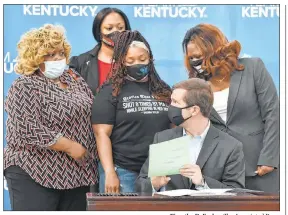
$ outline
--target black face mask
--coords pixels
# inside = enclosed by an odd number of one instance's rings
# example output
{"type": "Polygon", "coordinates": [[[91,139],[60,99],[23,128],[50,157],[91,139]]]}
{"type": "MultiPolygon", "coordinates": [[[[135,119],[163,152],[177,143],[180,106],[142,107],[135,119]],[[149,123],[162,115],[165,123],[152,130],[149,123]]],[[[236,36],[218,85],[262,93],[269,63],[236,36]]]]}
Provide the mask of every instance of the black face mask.
{"type": "Polygon", "coordinates": [[[126,71],[128,75],[138,81],[141,80],[148,75],[149,71],[148,70],[148,64],[137,64],[130,66],[126,66],[126,71]]]}
{"type": "Polygon", "coordinates": [[[196,78],[197,78],[203,79],[207,81],[213,76],[206,71],[208,70],[203,70],[200,68],[199,70],[199,66],[201,66],[203,62],[203,59],[195,60],[190,59],[189,62],[191,68],[195,71],[196,71],[196,78]]]}
{"type": "Polygon", "coordinates": [[[170,105],[168,109],[168,116],[170,120],[174,125],[178,126],[185,122],[187,120],[191,118],[193,116],[187,117],[189,118],[184,119],[182,115],[182,109],[185,109],[193,106],[195,105],[190,105],[183,108],[180,108],[170,105]]]}
{"type": "Polygon", "coordinates": [[[114,40],[116,36],[119,32],[120,31],[114,31],[114,32],[107,34],[102,34],[102,35],[101,39],[104,44],[111,48],[114,48],[115,42],[114,44],[114,40]]]}

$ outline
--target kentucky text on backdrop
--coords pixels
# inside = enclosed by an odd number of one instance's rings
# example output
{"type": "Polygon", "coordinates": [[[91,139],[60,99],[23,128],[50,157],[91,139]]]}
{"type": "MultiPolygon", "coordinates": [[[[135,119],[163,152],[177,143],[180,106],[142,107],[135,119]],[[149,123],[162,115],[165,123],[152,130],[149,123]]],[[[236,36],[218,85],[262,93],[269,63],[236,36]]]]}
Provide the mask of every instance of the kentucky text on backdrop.
{"type": "MultiPolygon", "coordinates": [[[[156,69],[163,80],[170,85],[188,78],[183,61],[183,54],[181,44],[187,30],[200,23],[209,23],[215,25],[221,29],[227,36],[229,40],[237,40],[241,43],[242,47],[241,57],[259,57],[263,60],[275,83],[279,92],[279,7],[276,5],[4,5],[4,96],[6,96],[9,88],[13,82],[18,76],[14,71],[14,67],[16,62],[16,47],[21,35],[32,28],[38,28],[46,23],[58,23],[63,25],[67,31],[68,40],[72,46],[72,56],[77,55],[93,48],[96,43],[93,37],[91,30],[94,17],[100,10],[107,6],[119,8],[126,13],[130,20],[132,29],[139,30],[145,37],[148,41],[154,54],[156,69]],[[269,32],[268,30],[262,26],[269,26],[269,32]]],[[[147,112],[152,111],[158,111],[162,108],[161,104],[145,104],[129,103],[127,97],[127,111],[133,112],[144,105],[147,112]]],[[[4,210],[10,210],[9,194],[6,186],[4,183],[4,210]]],[[[6,122],[7,116],[4,112],[4,119],[6,122]]],[[[4,125],[4,136],[7,131],[4,125]]],[[[5,139],[3,144],[6,145],[5,139]]]]}

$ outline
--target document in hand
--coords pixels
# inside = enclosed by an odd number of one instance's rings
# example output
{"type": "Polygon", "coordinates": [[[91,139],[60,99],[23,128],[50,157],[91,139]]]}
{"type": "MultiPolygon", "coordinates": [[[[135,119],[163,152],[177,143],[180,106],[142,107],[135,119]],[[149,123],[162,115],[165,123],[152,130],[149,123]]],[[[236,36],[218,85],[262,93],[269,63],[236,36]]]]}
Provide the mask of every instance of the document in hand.
{"type": "Polygon", "coordinates": [[[227,193],[233,189],[207,189],[199,190],[181,189],[176,189],[178,190],[174,190],[159,192],[157,192],[157,194],[162,195],[175,197],[184,196],[207,196],[220,195],[224,196],[225,195],[236,195],[236,193],[227,193]]]}
{"type": "Polygon", "coordinates": [[[178,138],[174,139],[160,143],[150,145],[149,156],[149,164],[148,177],[159,176],[165,176],[179,174],[179,170],[182,166],[190,163],[191,162],[190,158],[189,145],[191,142],[191,136],[185,136],[178,138]]]}

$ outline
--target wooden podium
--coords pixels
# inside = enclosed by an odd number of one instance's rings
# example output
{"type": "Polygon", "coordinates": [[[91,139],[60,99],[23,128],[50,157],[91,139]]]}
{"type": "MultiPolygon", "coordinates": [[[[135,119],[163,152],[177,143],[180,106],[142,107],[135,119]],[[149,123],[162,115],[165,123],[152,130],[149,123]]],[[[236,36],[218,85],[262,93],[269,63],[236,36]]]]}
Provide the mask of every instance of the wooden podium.
{"type": "Polygon", "coordinates": [[[280,211],[280,206],[279,195],[265,194],[258,195],[246,194],[241,193],[236,196],[193,196],[178,197],[154,196],[142,194],[138,196],[129,197],[127,196],[98,196],[94,193],[87,193],[87,210],[90,211],[280,211]]]}

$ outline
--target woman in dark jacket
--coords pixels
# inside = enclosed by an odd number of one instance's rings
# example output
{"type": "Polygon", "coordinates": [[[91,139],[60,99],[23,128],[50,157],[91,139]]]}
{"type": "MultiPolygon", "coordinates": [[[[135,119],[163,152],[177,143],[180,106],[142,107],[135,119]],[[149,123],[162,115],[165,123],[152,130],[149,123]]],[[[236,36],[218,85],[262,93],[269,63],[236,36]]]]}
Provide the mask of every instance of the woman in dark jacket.
{"type": "Polygon", "coordinates": [[[98,44],[91,50],[87,52],[83,53],[78,56],[73,56],[70,61],[69,66],[70,68],[74,68],[82,76],[89,86],[95,96],[98,87],[105,81],[111,67],[111,61],[113,53],[113,49],[114,45],[113,38],[115,36],[115,32],[121,32],[125,30],[131,30],[130,24],[128,19],[126,15],[120,10],[116,8],[112,8],[108,7],[103,9],[99,11],[94,20],[92,29],[93,35],[98,44]]]}
{"type": "Polygon", "coordinates": [[[183,47],[186,59],[186,66],[189,72],[189,78],[195,77],[202,78],[210,82],[214,95],[214,100],[213,109],[211,113],[210,120],[214,125],[242,142],[245,157],[246,181],[246,188],[268,192],[279,192],[279,139],[280,135],[279,130],[279,100],[275,85],[261,58],[239,58],[241,46],[237,40],[229,42],[223,33],[215,26],[208,24],[200,24],[190,29],[186,34],[183,41],[183,47]]]}

